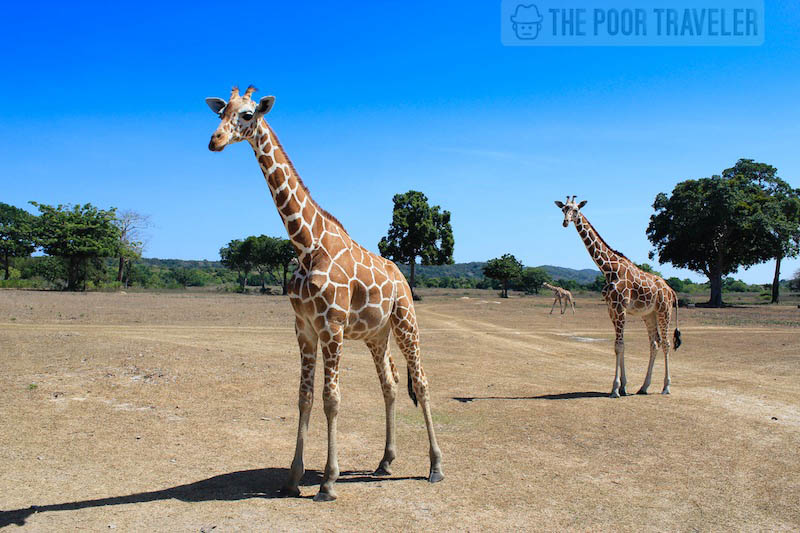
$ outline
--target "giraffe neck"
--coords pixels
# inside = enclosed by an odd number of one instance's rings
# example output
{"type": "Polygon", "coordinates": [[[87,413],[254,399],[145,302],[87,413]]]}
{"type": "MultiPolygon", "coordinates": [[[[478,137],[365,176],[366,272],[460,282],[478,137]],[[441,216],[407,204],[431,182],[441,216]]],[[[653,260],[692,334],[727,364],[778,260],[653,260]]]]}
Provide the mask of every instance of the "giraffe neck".
{"type": "Polygon", "coordinates": [[[324,228],[323,220],[327,216],[311,197],[295,170],[289,158],[272,130],[263,119],[259,119],[254,134],[249,140],[269,188],[279,214],[283,222],[290,240],[300,257],[312,251],[319,241],[324,228]]]}
{"type": "Polygon", "coordinates": [[[620,262],[625,259],[609,247],[582,213],[579,213],[579,217],[575,222],[575,226],[589,253],[595,263],[604,275],[608,275],[616,271],[620,262]]]}

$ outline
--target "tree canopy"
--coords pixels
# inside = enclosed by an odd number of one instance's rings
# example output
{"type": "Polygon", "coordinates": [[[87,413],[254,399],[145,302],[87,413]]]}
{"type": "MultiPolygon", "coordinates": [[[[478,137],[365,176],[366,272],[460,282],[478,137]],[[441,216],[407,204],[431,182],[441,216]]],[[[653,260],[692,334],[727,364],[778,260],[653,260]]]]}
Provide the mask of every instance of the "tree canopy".
{"type": "Polygon", "coordinates": [[[403,194],[398,194],[393,197],[393,215],[387,236],[383,237],[378,245],[381,255],[399,263],[410,264],[410,284],[413,293],[416,261],[419,257],[423,265],[435,265],[452,264],[454,243],[449,211],[441,211],[439,206],[429,206],[427,197],[421,192],[413,190],[403,194]]]}
{"type": "Polygon", "coordinates": [[[762,185],[742,173],[730,169],[721,176],[684,181],[677,184],[670,195],[659,193],[653,205],[655,212],[651,217],[647,232],[649,240],[655,247],[652,258],[657,252],[659,263],[669,262],[676,266],[705,274],[709,279],[711,287],[710,306],[722,306],[722,278],[742,267],[746,268],[773,258],[774,249],[763,244],[769,239],[772,226],[769,211],[769,200],[762,185]]]}
{"type": "Polygon", "coordinates": [[[509,281],[518,278],[522,273],[523,264],[511,254],[505,254],[499,258],[490,259],[487,263],[483,270],[485,276],[500,281],[502,285],[502,298],[508,298],[508,287],[509,281]]]}
{"type": "Polygon", "coordinates": [[[9,268],[11,258],[28,256],[35,250],[34,233],[35,216],[20,208],[0,202],[0,257],[3,261],[4,279],[9,280],[9,268]]]}
{"type": "Polygon", "coordinates": [[[536,267],[527,267],[522,270],[519,281],[519,284],[526,294],[538,294],[540,289],[545,282],[551,282],[551,277],[544,268],[536,267]]]}
{"type": "Polygon", "coordinates": [[[118,256],[120,249],[120,229],[114,224],[116,209],[103,210],[89,204],[71,206],[67,205],[53,206],[31,202],[40,211],[35,230],[35,242],[47,255],[61,257],[65,264],[68,290],[77,290],[83,288],[92,268],[99,268],[98,261],[102,258],[118,256]]]}

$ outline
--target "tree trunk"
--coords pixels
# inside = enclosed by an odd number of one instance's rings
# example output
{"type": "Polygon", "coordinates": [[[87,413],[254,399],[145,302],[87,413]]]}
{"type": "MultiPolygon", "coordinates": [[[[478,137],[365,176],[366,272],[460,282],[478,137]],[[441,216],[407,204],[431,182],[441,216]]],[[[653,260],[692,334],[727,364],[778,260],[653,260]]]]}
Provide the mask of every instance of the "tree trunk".
{"type": "Polygon", "coordinates": [[[124,256],[120,255],[119,262],[117,278],[117,281],[120,282],[122,281],[124,266],[125,261],[124,256]]]}
{"type": "Polygon", "coordinates": [[[410,265],[410,286],[412,294],[412,301],[417,299],[414,289],[415,285],[415,258],[412,258],[410,265]]]}
{"type": "Polygon", "coordinates": [[[287,295],[288,293],[288,284],[287,279],[288,269],[288,265],[283,265],[283,280],[282,291],[282,295],[287,295]]]}
{"type": "Polygon", "coordinates": [[[722,307],[723,303],[722,298],[722,274],[720,270],[713,271],[709,277],[711,293],[709,302],[708,303],[710,307],[722,307]]]}
{"type": "Polygon", "coordinates": [[[507,280],[503,280],[502,291],[502,297],[504,298],[508,298],[508,292],[507,288],[508,282],[507,280]]]}
{"type": "Polygon", "coordinates": [[[775,272],[772,287],[772,296],[771,303],[778,304],[779,302],[780,274],[780,270],[782,258],[782,255],[779,255],[776,260],[775,272]]]}

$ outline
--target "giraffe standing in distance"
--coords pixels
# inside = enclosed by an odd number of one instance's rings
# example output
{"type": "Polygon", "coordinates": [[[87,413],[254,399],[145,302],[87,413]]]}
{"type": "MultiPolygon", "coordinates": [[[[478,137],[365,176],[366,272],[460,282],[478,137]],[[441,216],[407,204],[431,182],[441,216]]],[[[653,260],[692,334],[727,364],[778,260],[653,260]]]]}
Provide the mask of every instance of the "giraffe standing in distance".
{"type": "Polygon", "coordinates": [[[419,400],[428,432],[430,463],[429,482],[442,481],[441,452],[436,439],[431,415],[428,383],[421,364],[418,328],[410,288],[403,275],[394,263],[368,251],[351,238],[338,220],[324,210],[313,200],[274,133],[263,117],[271,110],[275,100],[273,96],[263,97],[257,102],[250,98],[256,89],[251,85],[242,96],[235,86],[228,101],[218,98],[207,98],[206,103],[222,120],[209,142],[209,150],[221,151],[229,144],[247,140],[253,149],[281,218],[298,256],[298,267],[290,281],[288,291],[295,314],[295,330],[301,354],[301,376],[299,390],[299,420],[295,453],[285,491],[292,496],[300,496],[299,483],[304,473],[304,446],[313,402],[317,347],[321,345],[324,368],[323,400],[328,430],[328,454],[323,479],[315,501],[330,501],[336,499],[334,484],[339,475],[337,448],[337,416],[340,405],[339,368],[343,339],[359,339],[365,341],[373,357],[385,400],[386,428],[385,450],[375,475],[390,475],[390,466],[396,455],[395,434],[395,401],[399,376],[389,350],[389,337],[392,332],[406,360],[409,394],[416,405],[419,400]]]}
{"type": "Polygon", "coordinates": [[[575,313],[575,309],[572,295],[570,291],[561,287],[555,286],[546,282],[542,285],[554,292],[554,301],[550,313],[552,315],[556,302],[558,302],[561,312],[563,315],[570,305],[574,315],[575,313]]]}
{"type": "Polygon", "coordinates": [[[655,358],[659,347],[663,349],[665,360],[665,374],[662,394],[670,394],[669,355],[671,347],[668,332],[674,305],[676,324],[673,337],[675,351],[681,344],[680,332],[677,326],[677,295],[661,277],[641,270],[631,261],[608,245],[580,211],[588,202],[575,203],[575,197],[566,197],[566,203],[554,202],[564,213],[563,227],[568,227],[570,221],[574,224],[590,255],[605,277],[606,284],[601,293],[607,304],[610,317],[614,325],[616,337],[615,343],[616,367],[611,397],[627,396],[624,357],[624,329],[627,316],[641,315],[647,328],[650,344],[650,357],[645,381],[637,394],[646,394],[650,385],[655,358]]]}

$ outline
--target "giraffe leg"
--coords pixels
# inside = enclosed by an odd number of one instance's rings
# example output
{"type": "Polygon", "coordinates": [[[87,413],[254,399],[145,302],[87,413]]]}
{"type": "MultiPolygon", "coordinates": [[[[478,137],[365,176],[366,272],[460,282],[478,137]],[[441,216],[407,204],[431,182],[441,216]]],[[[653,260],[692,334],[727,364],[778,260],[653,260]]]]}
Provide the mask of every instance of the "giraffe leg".
{"type": "Polygon", "coordinates": [[[560,305],[560,299],[556,296],[554,299],[553,304],[551,308],[550,314],[552,314],[555,306],[556,302],[559,302],[559,307],[560,305]]]}
{"type": "Polygon", "coordinates": [[[339,364],[343,339],[343,326],[339,324],[329,323],[326,328],[320,333],[320,337],[323,342],[322,350],[325,373],[325,380],[323,392],[324,411],[327,419],[328,437],[328,455],[322,482],[318,494],[314,497],[314,501],[334,501],[337,496],[333,486],[338,478],[340,472],[338,462],[337,437],[337,420],[340,403],[339,378],[339,364]]]}
{"type": "Polygon", "coordinates": [[[665,316],[659,316],[659,333],[661,337],[661,345],[664,353],[665,361],[665,369],[664,386],[661,393],[666,395],[670,394],[670,386],[671,382],[669,364],[669,357],[671,349],[671,344],[669,334],[670,315],[668,310],[665,316]]]}
{"type": "Polygon", "coordinates": [[[647,372],[644,383],[637,393],[641,395],[646,395],[651,382],[653,368],[659,344],[660,343],[657,322],[657,318],[655,314],[651,314],[644,317],[643,319],[647,329],[650,347],[650,355],[647,372]]]}
{"type": "Polygon", "coordinates": [[[559,296],[559,305],[561,312],[562,315],[565,314],[567,304],[565,299],[563,296],[559,296]]]}
{"type": "Polygon", "coordinates": [[[296,497],[300,495],[299,482],[304,473],[304,444],[307,433],[310,415],[313,403],[314,385],[314,377],[316,362],[316,356],[318,338],[316,332],[305,323],[297,322],[296,327],[296,334],[301,353],[301,375],[298,404],[299,410],[299,420],[295,453],[291,466],[290,473],[284,491],[290,496],[296,497]]]}
{"type": "Polygon", "coordinates": [[[575,314],[575,310],[574,301],[572,297],[570,297],[569,302],[571,306],[573,314],[573,315],[575,314]]]}
{"type": "Polygon", "coordinates": [[[616,337],[615,344],[616,365],[615,370],[615,376],[610,397],[615,398],[627,395],[626,388],[626,378],[624,364],[624,337],[625,315],[624,309],[619,306],[614,306],[610,311],[614,324],[616,337]]]}
{"type": "Polygon", "coordinates": [[[442,454],[437,442],[430,407],[430,399],[427,379],[421,364],[419,344],[419,335],[415,315],[407,297],[403,296],[399,299],[392,317],[392,322],[395,338],[406,359],[407,364],[413,383],[413,388],[422,410],[429,439],[429,451],[430,463],[429,482],[434,483],[442,480],[444,476],[442,469],[442,454]]]}
{"type": "Polygon", "coordinates": [[[388,345],[389,333],[388,328],[378,338],[367,340],[366,343],[371,352],[376,367],[384,398],[386,411],[386,439],[384,455],[378,467],[375,471],[374,475],[391,475],[390,465],[396,457],[395,424],[395,403],[399,378],[396,368],[391,358],[388,345]]]}

